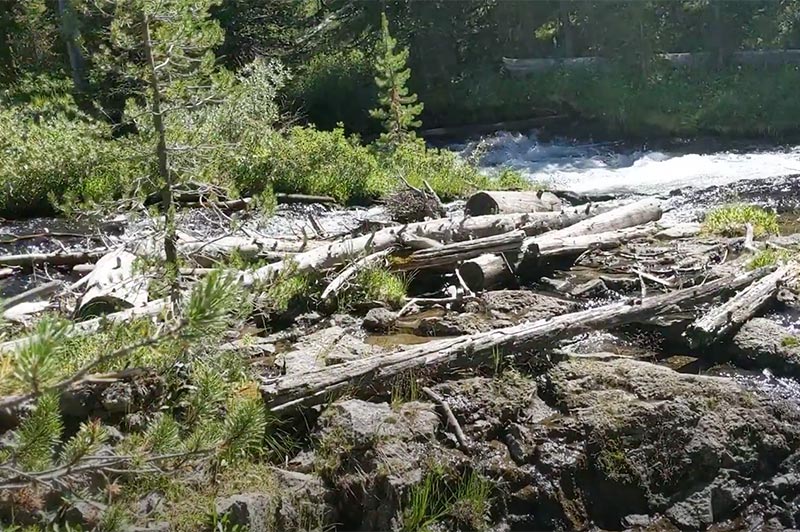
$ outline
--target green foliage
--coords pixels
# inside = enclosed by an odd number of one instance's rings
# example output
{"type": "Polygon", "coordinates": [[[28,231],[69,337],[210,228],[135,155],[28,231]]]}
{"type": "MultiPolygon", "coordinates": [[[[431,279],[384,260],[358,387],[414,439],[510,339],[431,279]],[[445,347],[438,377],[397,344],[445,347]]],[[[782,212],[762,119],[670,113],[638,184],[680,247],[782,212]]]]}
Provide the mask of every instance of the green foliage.
{"type": "Polygon", "coordinates": [[[25,469],[31,471],[40,471],[52,465],[54,448],[60,440],[63,427],[59,409],[59,398],[54,394],[44,394],[38,398],[35,408],[31,414],[23,420],[16,433],[17,439],[14,454],[17,462],[25,469]]]}
{"type": "Polygon", "coordinates": [[[748,223],[752,225],[755,238],[770,234],[778,234],[779,230],[776,214],[754,205],[741,204],[737,203],[723,206],[713,209],[706,214],[703,224],[703,231],[707,233],[728,236],[741,236],[745,234],[745,227],[748,223]]]}
{"type": "Polygon", "coordinates": [[[375,302],[384,303],[395,309],[399,308],[404,304],[410,279],[406,276],[391,272],[382,267],[372,266],[358,272],[353,282],[354,287],[349,293],[349,304],[375,302]]]}
{"type": "Polygon", "coordinates": [[[116,198],[129,191],[129,186],[145,173],[146,167],[137,155],[132,145],[126,141],[111,141],[107,126],[90,121],[68,119],[61,115],[38,120],[0,108],[0,216],[21,216],[51,212],[62,203],[87,202],[116,198]]]}
{"type": "Polygon", "coordinates": [[[85,457],[94,453],[107,439],[108,435],[106,430],[97,419],[81,423],[78,431],[64,446],[61,452],[61,456],[60,463],[66,466],[73,466],[82,460],[85,457]]]}
{"type": "Polygon", "coordinates": [[[422,111],[424,106],[419,102],[416,94],[410,94],[407,85],[412,71],[407,66],[409,51],[405,49],[395,52],[396,41],[390,34],[386,13],[381,14],[381,37],[378,47],[376,62],[376,68],[377,74],[375,82],[379,90],[379,107],[370,111],[372,117],[382,121],[385,132],[380,136],[379,143],[384,146],[394,147],[408,139],[413,137],[413,129],[419,127],[422,123],[416,118],[422,111]]]}
{"type": "Polygon", "coordinates": [[[238,398],[230,404],[224,422],[223,430],[224,438],[220,446],[223,458],[229,460],[240,459],[255,455],[261,452],[267,425],[267,421],[263,403],[260,397],[254,398],[238,398]]]}
{"type": "Polygon", "coordinates": [[[781,339],[781,344],[783,347],[794,348],[800,346],[800,339],[796,336],[787,336],[781,339]]]}
{"type": "Polygon", "coordinates": [[[59,351],[63,348],[69,325],[65,322],[45,317],[38,322],[33,336],[30,341],[25,342],[16,353],[13,365],[15,369],[13,376],[16,381],[30,391],[36,393],[45,388],[55,380],[59,373],[59,351]]]}
{"type": "Polygon", "coordinates": [[[492,485],[473,471],[459,476],[454,482],[441,467],[434,467],[426,473],[421,483],[412,488],[403,511],[403,531],[413,532],[430,530],[433,525],[448,517],[468,526],[472,530],[486,529],[492,489],[492,485]]]}
{"type": "Polygon", "coordinates": [[[787,261],[795,254],[787,250],[780,250],[771,248],[767,248],[758,252],[747,264],[747,269],[752,270],[771,265],[787,261]]]}
{"type": "Polygon", "coordinates": [[[297,306],[307,305],[311,299],[319,290],[317,280],[314,276],[304,273],[298,273],[295,263],[290,263],[270,285],[266,292],[266,300],[269,305],[270,309],[280,313],[285,312],[297,306]]]}
{"type": "Polygon", "coordinates": [[[329,195],[342,202],[377,198],[388,187],[378,162],[368,149],[359,144],[358,139],[346,137],[342,128],[329,133],[307,128],[294,127],[285,136],[277,133],[267,133],[254,151],[251,158],[238,167],[234,177],[237,188],[244,194],[257,194],[271,186],[275,192],[329,195]]]}

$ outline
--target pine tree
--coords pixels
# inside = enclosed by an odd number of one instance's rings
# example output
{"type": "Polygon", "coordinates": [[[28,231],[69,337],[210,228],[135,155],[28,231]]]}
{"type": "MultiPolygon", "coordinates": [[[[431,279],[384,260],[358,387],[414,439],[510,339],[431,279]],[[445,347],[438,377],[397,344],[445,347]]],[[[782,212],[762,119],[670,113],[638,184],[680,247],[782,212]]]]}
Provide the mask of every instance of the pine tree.
{"type": "Polygon", "coordinates": [[[145,102],[144,115],[149,116],[154,142],[152,156],[157,177],[155,181],[161,191],[162,207],[165,214],[165,229],[164,248],[174,301],[178,296],[176,235],[172,194],[181,165],[181,159],[203,151],[203,146],[185,144],[185,130],[193,128],[186,114],[208,103],[218,101],[217,97],[229,87],[232,81],[230,73],[218,67],[212,50],[223,41],[223,33],[218,23],[211,18],[210,11],[221,0],[108,0],[115,10],[111,30],[112,48],[106,50],[104,66],[131,80],[139,87],[138,100],[145,102]]]}
{"type": "Polygon", "coordinates": [[[385,130],[380,139],[380,144],[388,147],[392,147],[410,138],[414,138],[413,129],[419,127],[422,123],[416,118],[422,111],[424,106],[418,99],[417,94],[409,94],[409,90],[406,85],[410,78],[411,72],[407,65],[409,53],[407,49],[396,51],[396,40],[390,35],[387,16],[383,12],[382,21],[381,40],[379,46],[379,55],[376,61],[377,76],[374,78],[380,93],[379,101],[380,107],[370,111],[371,116],[382,121],[385,130]]]}

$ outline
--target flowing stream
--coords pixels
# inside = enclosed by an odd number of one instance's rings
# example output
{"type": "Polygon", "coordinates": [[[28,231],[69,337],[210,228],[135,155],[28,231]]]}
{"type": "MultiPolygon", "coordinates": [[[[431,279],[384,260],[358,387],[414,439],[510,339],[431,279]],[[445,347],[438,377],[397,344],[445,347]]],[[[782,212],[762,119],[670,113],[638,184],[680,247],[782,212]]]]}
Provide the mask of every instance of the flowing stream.
{"type": "Polygon", "coordinates": [[[673,143],[665,147],[649,148],[644,145],[635,146],[621,142],[590,143],[566,139],[541,141],[535,132],[527,134],[519,133],[499,132],[480,139],[450,146],[464,155],[478,160],[480,165],[486,169],[511,168],[520,172],[532,181],[552,188],[565,189],[581,193],[619,193],[660,194],[684,187],[704,187],[724,185],[743,180],[759,179],[800,174],[800,146],[773,146],[745,145],[730,149],[713,148],[698,143],[684,144],[673,143]]]}

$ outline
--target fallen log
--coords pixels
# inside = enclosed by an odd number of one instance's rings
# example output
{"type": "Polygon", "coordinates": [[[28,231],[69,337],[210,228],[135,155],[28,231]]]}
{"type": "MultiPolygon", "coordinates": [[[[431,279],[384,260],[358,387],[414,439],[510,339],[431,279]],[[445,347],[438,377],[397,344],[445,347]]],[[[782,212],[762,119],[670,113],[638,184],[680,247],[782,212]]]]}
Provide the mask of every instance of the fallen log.
{"type": "Polygon", "coordinates": [[[187,238],[179,240],[178,247],[180,252],[190,257],[202,266],[211,266],[216,262],[235,253],[245,260],[255,260],[260,258],[270,260],[281,260],[290,255],[308,250],[315,246],[316,242],[308,240],[285,240],[266,238],[231,236],[224,236],[210,241],[194,240],[187,238]]]}
{"type": "MultiPolygon", "coordinates": [[[[373,253],[398,245],[402,245],[404,240],[410,240],[417,236],[433,239],[445,243],[481,238],[500,234],[523,228],[527,235],[538,234],[555,228],[564,227],[585,220],[594,214],[605,212],[613,208],[612,204],[599,204],[564,210],[560,212],[530,213],[520,213],[497,215],[490,215],[457,219],[446,218],[386,228],[369,234],[320,246],[303,253],[299,253],[292,258],[293,266],[301,273],[331,269],[345,263],[354,256],[373,253]]],[[[240,278],[243,286],[249,286],[258,281],[268,281],[274,279],[283,269],[287,263],[282,261],[258,269],[254,272],[244,272],[240,278]]]]}
{"type": "Polygon", "coordinates": [[[70,266],[95,262],[101,258],[109,250],[105,249],[96,249],[96,250],[72,252],[38,253],[28,254],[8,255],[0,256],[0,265],[5,266],[31,267],[44,264],[56,266],[70,266]]]}
{"type": "Polygon", "coordinates": [[[567,338],[592,330],[607,329],[630,323],[643,322],[680,310],[692,309],[696,305],[730,290],[742,289],[768,273],[763,269],[720,279],[702,285],[644,299],[610,304],[596,308],[466,336],[436,340],[397,352],[381,354],[330,366],[301,374],[265,379],[260,387],[267,408],[276,414],[327,402],[332,395],[353,387],[368,388],[374,385],[385,385],[402,373],[423,368],[431,370],[445,366],[472,366],[491,362],[493,354],[500,350],[521,358],[529,355],[529,351],[545,348],[560,339],[567,338]]]}
{"type": "Polygon", "coordinates": [[[413,252],[405,257],[393,257],[391,264],[393,269],[401,271],[417,270],[451,265],[489,253],[519,250],[526,235],[522,229],[508,233],[466,241],[456,242],[435,248],[413,252]]]}
{"type": "Polygon", "coordinates": [[[6,312],[15,306],[32,300],[36,298],[46,296],[56,291],[62,284],[60,281],[52,281],[43,284],[0,302],[0,310],[6,309],[6,312]]]}
{"type": "Polygon", "coordinates": [[[147,278],[135,274],[134,265],[137,257],[131,253],[121,249],[107,254],[98,261],[93,271],[88,274],[85,281],[87,289],[79,301],[75,311],[76,317],[83,318],[104,314],[130,308],[144,306],[148,301],[147,278]]]}
{"type": "Polygon", "coordinates": [[[703,316],[688,327],[686,334],[692,347],[703,347],[711,345],[721,339],[734,333],[769,302],[775,298],[780,288],[788,282],[800,276],[800,265],[793,262],[782,266],[753,284],[726,302],[706,312],[703,316]]]}
{"type": "MultiPolygon", "coordinates": [[[[69,337],[93,333],[101,330],[104,325],[111,323],[122,323],[141,318],[156,316],[164,312],[168,305],[168,299],[160,299],[152,301],[141,307],[136,307],[75,323],[70,328],[67,333],[69,337]]],[[[31,337],[27,336],[0,343],[0,353],[14,352],[26,343],[30,341],[31,337]]]]}
{"type": "Polygon", "coordinates": [[[0,279],[4,279],[10,277],[14,275],[15,271],[13,268],[0,268],[0,279]]]}
{"type": "Polygon", "coordinates": [[[472,195],[467,201],[465,207],[465,213],[470,216],[476,216],[494,214],[523,213],[557,211],[561,210],[561,200],[553,193],[541,191],[481,191],[472,195]]]}
{"type": "Polygon", "coordinates": [[[500,254],[485,254],[476,258],[468,260],[458,266],[457,271],[461,276],[468,287],[474,291],[480,291],[503,285],[513,277],[513,271],[509,269],[511,262],[505,258],[500,254]]]}
{"type": "Polygon", "coordinates": [[[583,235],[570,237],[560,237],[546,233],[535,240],[535,249],[533,244],[529,243],[528,254],[538,253],[538,257],[543,258],[559,256],[578,255],[590,249],[613,249],[633,239],[651,236],[660,231],[661,227],[655,224],[646,225],[594,234],[583,235]]]}
{"type": "Polygon", "coordinates": [[[541,237],[528,237],[523,244],[522,249],[526,259],[538,257],[543,243],[548,247],[550,242],[554,246],[565,239],[586,235],[591,235],[609,232],[636,226],[659,220],[662,214],[659,202],[650,198],[620,207],[579,222],[556,231],[551,232],[541,237]]]}

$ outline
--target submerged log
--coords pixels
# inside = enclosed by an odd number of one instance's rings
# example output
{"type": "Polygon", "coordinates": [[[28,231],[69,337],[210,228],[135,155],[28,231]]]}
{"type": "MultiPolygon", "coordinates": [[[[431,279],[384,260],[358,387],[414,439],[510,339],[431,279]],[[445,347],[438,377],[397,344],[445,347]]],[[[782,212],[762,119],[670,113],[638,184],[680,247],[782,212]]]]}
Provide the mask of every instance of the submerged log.
{"type": "Polygon", "coordinates": [[[84,318],[108,313],[130,308],[144,306],[148,300],[147,279],[143,276],[135,275],[134,266],[137,257],[131,253],[120,249],[103,256],[97,263],[93,271],[87,275],[85,282],[87,288],[77,305],[75,313],[77,317],[84,318]]]}
{"type": "Polygon", "coordinates": [[[416,270],[451,265],[489,253],[518,250],[526,236],[524,230],[516,230],[508,233],[466,241],[456,242],[439,247],[415,252],[405,257],[397,257],[392,260],[392,269],[403,271],[416,270]]]}
{"type": "Polygon", "coordinates": [[[695,347],[709,346],[722,338],[733,334],[746,322],[775,298],[780,288],[788,282],[800,276],[800,266],[796,263],[790,263],[780,267],[724,303],[706,312],[703,317],[690,325],[686,333],[691,345],[695,347]]]}
{"type": "Polygon", "coordinates": [[[465,204],[465,214],[473,216],[496,214],[560,211],[561,207],[561,201],[556,195],[549,192],[537,191],[481,191],[472,195],[465,204]]]}
{"type": "Polygon", "coordinates": [[[513,276],[513,271],[509,270],[510,262],[501,254],[485,254],[476,258],[466,261],[457,268],[457,270],[470,290],[475,291],[480,291],[485,290],[506,284],[513,276]]]}
{"type": "Polygon", "coordinates": [[[399,374],[424,368],[428,371],[434,372],[444,366],[473,366],[491,362],[493,354],[500,349],[520,357],[529,356],[530,351],[548,347],[558,340],[593,330],[607,329],[630,323],[647,321],[670,312],[692,309],[697,304],[719,295],[727,290],[737,290],[745,287],[766,274],[762,269],[736,276],[719,279],[702,285],[636,301],[616,303],[556,317],[461,337],[437,340],[397,352],[377,355],[330,366],[309,372],[264,380],[260,388],[268,409],[276,413],[327,402],[332,395],[353,387],[368,388],[374,385],[384,385],[399,374]]]}

